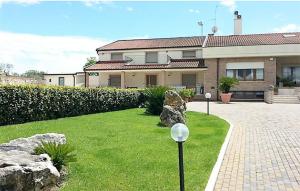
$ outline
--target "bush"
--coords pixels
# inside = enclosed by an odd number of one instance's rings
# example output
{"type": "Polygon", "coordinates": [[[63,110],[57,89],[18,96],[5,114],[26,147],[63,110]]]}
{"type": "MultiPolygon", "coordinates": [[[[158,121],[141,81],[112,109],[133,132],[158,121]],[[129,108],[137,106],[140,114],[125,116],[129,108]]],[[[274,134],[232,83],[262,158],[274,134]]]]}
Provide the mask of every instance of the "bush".
{"type": "Polygon", "coordinates": [[[158,115],[162,112],[163,108],[163,104],[165,96],[165,92],[170,89],[167,87],[162,86],[159,86],[155,87],[148,88],[145,90],[146,102],[146,113],[152,114],[154,115],[158,115]]]}
{"type": "Polygon", "coordinates": [[[179,94],[182,98],[182,99],[186,100],[184,99],[188,99],[191,98],[195,96],[195,90],[193,89],[182,89],[178,92],[179,94]]]}
{"type": "Polygon", "coordinates": [[[237,84],[238,84],[238,80],[235,78],[227,77],[223,77],[220,79],[220,83],[219,88],[223,93],[229,93],[230,89],[233,87],[237,84]]]}
{"type": "Polygon", "coordinates": [[[83,88],[65,87],[43,86],[16,86],[7,85],[3,86],[0,86],[0,125],[22,123],[32,121],[44,120],[95,113],[100,112],[104,112],[138,107],[145,98],[141,98],[141,90],[133,89],[96,88],[83,88]]]}
{"type": "Polygon", "coordinates": [[[68,144],[58,144],[54,142],[47,142],[49,143],[42,142],[42,145],[38,147],[36,147],[34,151],[36,155],[44,154],[48,154],[53,164],[57,169],[59,171],[61,171],[62,167],[67,165],[68,163],[72,162],[76,162],[76,155],[73,153],[75,149],[71,146],[68,144]]]}

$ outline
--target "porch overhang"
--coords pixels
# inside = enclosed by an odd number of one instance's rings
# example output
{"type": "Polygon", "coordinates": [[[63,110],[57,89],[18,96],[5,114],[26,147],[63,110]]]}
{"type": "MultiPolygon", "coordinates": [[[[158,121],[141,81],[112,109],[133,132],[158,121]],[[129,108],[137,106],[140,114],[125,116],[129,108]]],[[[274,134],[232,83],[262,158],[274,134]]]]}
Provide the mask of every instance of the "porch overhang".
{"type": "Polygon", "coordinates": [[[207,67],[202,67],[204,68],[179,68],[161,69],[132,69],[124,70],[116,69],[106,70],[88,69],[84,71],[88,72],[92,72],[107,73],[112,73],[129,72],[159,72],[164,71],[168,72],[173,72],[177,71],[178,72],[183,71],[181,72],[188,71],[206,71],[207,69],[207,67]]]}
{"type": "Polygon", "coordinates": [[[204,63],[204,59],[193,58],[195,59],[170,59],[170,61],[166,64],[131,64],[130,61],[123,60],[117,61],[100,61],[95,64],[84,69],[85,72],[89,72],[89,71],[93,72],[97,71],[102,72],[111,72],[115,71],[119,72],[124,71],[135,71],[133,72],[142,71],[193,71],[206,70],[207,68],[204,63]]]}

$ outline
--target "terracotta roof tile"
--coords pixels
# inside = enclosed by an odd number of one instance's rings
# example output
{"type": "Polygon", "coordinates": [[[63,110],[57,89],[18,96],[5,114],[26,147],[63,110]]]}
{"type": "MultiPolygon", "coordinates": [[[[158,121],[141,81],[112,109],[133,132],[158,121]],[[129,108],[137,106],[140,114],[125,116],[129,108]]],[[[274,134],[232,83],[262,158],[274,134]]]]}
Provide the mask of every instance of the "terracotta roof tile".
{"type": "Polygon", "coordinates": [[[245,46],[266,45],[270,45],[291,44],[300,44],[300,32],[295,32],[293,33],[278,33],[258,34],[240,35],[218,36],[209,36],[207,41],[206,43],[206,47],[216,47],[237,46],[245,46]]]}
{"type": "Polygon", "coordinates": [[[97,51],[121,50],[144,49],[167,48],[171,48],[190,47],[201,47],[206,37],[202,36],[195,36],[193,37],[185,37],[165,38],[145,39],[120,40],[111,43],[103,46],[99,48],[97,48],[97,51]]]}
{"type": "Polygon", "coordinates": [[[170,64],[142,64],[140,65],[127,63],[123,61],[117,62],[113,61],[113,62],[106,61],[102,61],[96,62],[98,63],[87,68],[85,68],[86,71],[93,70],[128,70],[149,69],[163,69],[190,68],[206,68],[204,64],[204,60],[202,59],[170,59],[172,60],[168,63],[170,64]]]}

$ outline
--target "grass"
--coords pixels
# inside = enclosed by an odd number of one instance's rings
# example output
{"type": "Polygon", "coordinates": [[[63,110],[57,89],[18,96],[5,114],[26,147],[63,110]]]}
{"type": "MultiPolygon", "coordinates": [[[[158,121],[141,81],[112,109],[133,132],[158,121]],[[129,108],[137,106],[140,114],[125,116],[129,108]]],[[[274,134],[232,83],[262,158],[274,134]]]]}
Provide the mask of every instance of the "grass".
{"type": "MultiPolygon", "coordinates": [[[[80,190],[81,191],[86,190],[91,191],[96,190],[166,190],[179,190],[177,145],[170,137],[170,128],[160,128],[158,124],[159,118],[156,116],[145,115],[143,109],[130,109],[128,110],[96,114],[45,121],[0,127],[0,144],[19,137],[27,137],[39,133],[55,132],[65,134],[69,143],[76,147],[77,159],[77,163],[71,163],[69,167],[70,175],[69,179],[61,190],[68,191],[80,190]]],[[[203,190],[205,187],[221,146],[223,142],[229,126],[227,122],[214,116],[193,112],[187,112],[187,120],[190,133],[189,139],[184,144],[185,176],[185,184],[186,190],[203,190]]]]}

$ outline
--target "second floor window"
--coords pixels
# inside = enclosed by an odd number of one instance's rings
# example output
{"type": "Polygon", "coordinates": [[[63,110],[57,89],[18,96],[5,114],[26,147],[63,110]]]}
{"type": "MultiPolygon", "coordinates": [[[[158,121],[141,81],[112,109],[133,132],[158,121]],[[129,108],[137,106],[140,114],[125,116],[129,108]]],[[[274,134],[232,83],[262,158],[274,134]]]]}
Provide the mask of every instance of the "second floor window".
{"type": "Polygon", "coordinates": [[[111,53],[111,60],[123,60],[123,54],[121,53],[111,53]]]}
{"type": "Polygon", "coordinates": [[[146,56],[145,60],[146,58],[145,62],[148,63],[158,63],[158,53],[156,52],[146,52],[146,56]]]}
{"type": "Polygon", "coordinates": [[[185,58],[196,58],[196,51],[192,50],[193,51],[183,51],[182,53],[182,57],[185,58]]]}

